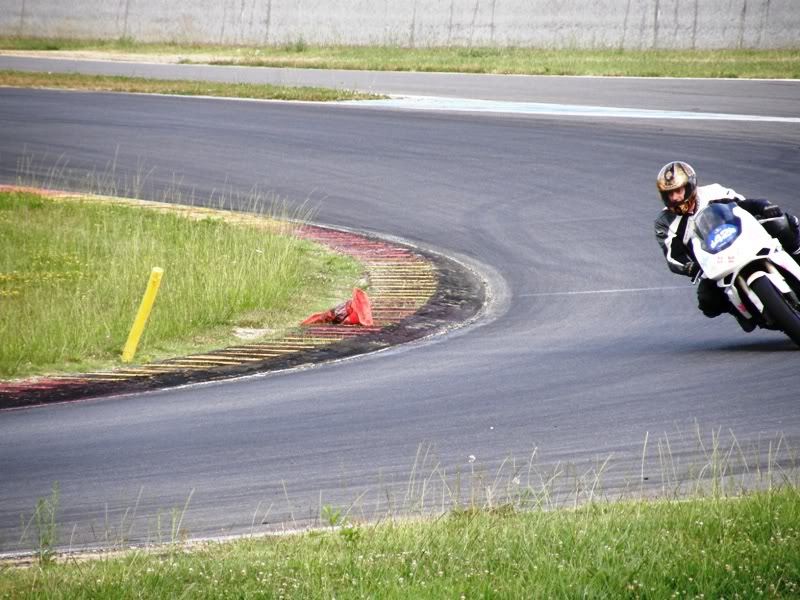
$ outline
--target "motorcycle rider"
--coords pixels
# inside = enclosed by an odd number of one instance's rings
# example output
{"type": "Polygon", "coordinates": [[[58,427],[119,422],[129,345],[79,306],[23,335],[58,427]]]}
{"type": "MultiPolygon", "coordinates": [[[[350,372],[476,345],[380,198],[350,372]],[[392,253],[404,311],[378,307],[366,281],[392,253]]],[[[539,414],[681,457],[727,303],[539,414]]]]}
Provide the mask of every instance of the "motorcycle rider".
{"type": "MultiPolygon", "coordinates": [[[[697,212],[712,202],[734,202],[759,220],[769,234],[778,239],[786,250],[800,264],[800,219],[784,212],[780,207],[762,199],[746,199],[735,191],[716,183],[698,187],[696,173],[688,163],[681,161],[671,161],[662,167],[658,174],[656,183],[664,208],[655,221],[655,234],[671,271],[694,278],[700,271],[692,252],[687,229],[697,212]]],[[[756,325],[744,318],[730,303],[724,292],[714,280],[702,278],[699,283],[697,293],[699,309],[710,319],[729,311],[745,331],[750,332],[756,325]]]]}

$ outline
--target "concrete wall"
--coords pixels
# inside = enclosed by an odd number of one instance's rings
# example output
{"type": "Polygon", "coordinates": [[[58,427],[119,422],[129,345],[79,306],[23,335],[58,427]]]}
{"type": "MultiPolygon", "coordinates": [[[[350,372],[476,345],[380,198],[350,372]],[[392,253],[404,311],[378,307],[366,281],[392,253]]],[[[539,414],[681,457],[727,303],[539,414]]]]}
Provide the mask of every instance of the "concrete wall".
{"type": "Polygon", "coordinates": [[[514,46],[647,49],[684,48],[800,48],[800,0],[76,0],[0,0],[0,35],[114,39],[128,36],[138,41],[163,41],[250,45],[295,43],[300,40],[310,44],[433,46],[514,46]]]}

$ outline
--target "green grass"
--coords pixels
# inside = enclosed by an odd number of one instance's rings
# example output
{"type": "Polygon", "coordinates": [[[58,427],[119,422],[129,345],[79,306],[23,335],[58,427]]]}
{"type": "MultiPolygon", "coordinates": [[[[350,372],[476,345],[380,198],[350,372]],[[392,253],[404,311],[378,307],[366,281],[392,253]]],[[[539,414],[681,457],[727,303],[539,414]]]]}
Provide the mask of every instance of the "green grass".
{"type": "Polygon", "coordinates": [[[235,343],[234,326],[265,329],[277,333],[297,324],[308,314],[337,302],[342,294],[347,295],[362,274],[357,262],[292,235],[289,227],[265,218],[260,225],[236,225],[204,212],[200,220],[179,214],[94,201],[54,200],[30,193],[2,192],[0,200],[0,377],[9,378],[41,373],[83,370],[117,365],[152,268],[158,266],[165,270],[158,297],[137,353],[136,363],[235,343]]]}
{"type": "MultiPolygon", "coordinates": [[[[492,48],[408,49],[395,48],[309,47],[298,52],[288,48],[272,48],[249,50],[238,56],[219,57],[208,62],[222,64],[303,68],[388,70],[395,71],[444,72],[543,75],[744,78],[800,78],[800,51],[629,51],[607,50],[548,50],[519,48],[497,49],[492,48]]],[[[188,55],[182,62],[197,62],[188,55]]]]}
{"type": "Polygon", "coordinates": [[[353,524],[298,535],[207,544],[189,551],[177,546],[152,552],[132,551],[118,557],[38,563],[24,568],[5,567],[0,569],[0,598],[493,598],[784,598],[800,596],[800,496],[796,487],[786,486],[733,499],[715,497],[667,501],[594,502],[573,510],[519,512],[512,509],[453,512],[430,522],[395,521],[373,524],[353,524]]]}
{"type": "Polygon", "coordinates": [[[646,50],[642,51],[610,49],[585,50],[573,49],[555,50],[517,47],[503,48],[408,48],[388,46],[313,46],[300,39],[292,43],[274,46],[214,46],[140,43],[128,38],[114,41],[26,38],[0,37],[0,49],[46,51],[91,51],[109,55],[140,54],[149,56],[162,55],[176,62],[226,64],[302,68],[385,70],[398,71],[453,72],[552,75],[594,75],[660,77],[800,78],[800,49],[768,50],[646,50]]]}
{"type": "Polygon", "coordinates": [[[0,86],[11,87],[44,88],[63,88],[67,89],[117,92],[166,94],[177,95],[303,101],[332,101],[362,99],[376,99],[382,96],[349,91],[315,87],[298,87],[278,86],[266,84],[222,83],[202,81],[164,80],[115,76],[88,75],[73,73],[32,73],[9,70],[0,70],[0,86]]]}

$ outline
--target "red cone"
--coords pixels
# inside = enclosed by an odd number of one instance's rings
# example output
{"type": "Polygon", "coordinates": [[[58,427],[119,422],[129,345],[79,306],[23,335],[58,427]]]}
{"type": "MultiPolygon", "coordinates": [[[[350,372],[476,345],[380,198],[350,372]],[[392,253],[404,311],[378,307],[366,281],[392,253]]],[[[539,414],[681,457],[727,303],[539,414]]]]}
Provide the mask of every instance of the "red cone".
{"type": "Polygon", "coordinates": [[[365,292],[355,287],[353,294],[353,298],[342,303],[327,311],[313,314],[303,321],[301,325],[309,325],[321,323],[325,323],[355,325],[372,326],[373,322],[370,300],[365,292]]]}

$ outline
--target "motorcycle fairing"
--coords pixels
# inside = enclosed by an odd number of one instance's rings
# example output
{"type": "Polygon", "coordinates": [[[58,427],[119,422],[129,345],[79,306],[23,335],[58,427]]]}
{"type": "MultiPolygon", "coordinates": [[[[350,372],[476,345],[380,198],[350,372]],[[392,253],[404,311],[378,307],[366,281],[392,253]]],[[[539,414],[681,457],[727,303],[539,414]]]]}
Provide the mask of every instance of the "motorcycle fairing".
{"type": "Polygon", "coordinates": [[[692,244],[695,256],[705,277],[716,280],[718,286],[724,290],[732,305],[747,319],[752,319],[751,307],[764,315],[764,305],[751,288],[752,282],[761,277],[767,277],[782,294],[789,294],[800,287],[800,265],[784,250],[779,241],[768,234],[754,216],[736,205],[721,204],[710,205],[698,214],[693,227],[692,244]],[[741,271],[750,264],[752,270],[746,277],[740,278],[741,271]],[[786,280],[786,276],[793,278],[793,283],[786,280]],[[741,235],[745,229],[748,235],[741,235]]]}

